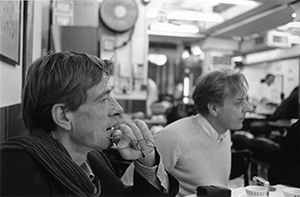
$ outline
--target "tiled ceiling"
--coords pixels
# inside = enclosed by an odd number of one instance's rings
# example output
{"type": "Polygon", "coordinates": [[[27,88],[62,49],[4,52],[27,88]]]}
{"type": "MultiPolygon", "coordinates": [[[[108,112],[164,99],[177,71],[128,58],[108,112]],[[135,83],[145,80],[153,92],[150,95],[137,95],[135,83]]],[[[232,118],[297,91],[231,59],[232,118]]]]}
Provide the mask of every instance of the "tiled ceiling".
{"type": "MultiPolygon", "coordinates": [[[[180,26],[180,25],[187,24],[195,25],[199,30],[196,36],[186,36],[186,39],[200,39],[209,36],[232,38],[240,38],[249,36],[256,33],[260,33],[293,21],[292,15],[294,11],[290,5],[299,2],[299,0],[255,0],[254,5],[239,5],[227,3],[224,1],[220,2],[216,0],[151,0],[147,7],[147,11],[150,23],[149,25],[158,22],[162,22],[180,26]],[[224,20],[221,22],[206,22],[205,20],[210,19],[204,17],[198,20],[190,20],[192,21],[166,18],[167,14],[175,10],[180,11],[186,11],[200,13],[209,13],[218,14],[222,16],[224,20]]],[[[165,35],[156,34],[150,31],[150,39],[157,39],[157,37],[165,35]]],[[[168,36],[172,38],[172,35],[168,36]]]]}

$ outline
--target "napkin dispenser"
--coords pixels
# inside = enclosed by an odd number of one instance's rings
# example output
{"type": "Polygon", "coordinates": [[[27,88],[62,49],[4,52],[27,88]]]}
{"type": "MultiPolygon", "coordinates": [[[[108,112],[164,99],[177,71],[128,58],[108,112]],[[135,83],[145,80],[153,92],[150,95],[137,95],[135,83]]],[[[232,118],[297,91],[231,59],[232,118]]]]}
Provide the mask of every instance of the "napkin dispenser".
{"type": "Polygon", "coordinates": [[[231,190],[227,188],[219,186],[211,185],[205,185],[201,186],[198,186],[197,189],[197,196],[200,197],[231,197],[231,190]]]}

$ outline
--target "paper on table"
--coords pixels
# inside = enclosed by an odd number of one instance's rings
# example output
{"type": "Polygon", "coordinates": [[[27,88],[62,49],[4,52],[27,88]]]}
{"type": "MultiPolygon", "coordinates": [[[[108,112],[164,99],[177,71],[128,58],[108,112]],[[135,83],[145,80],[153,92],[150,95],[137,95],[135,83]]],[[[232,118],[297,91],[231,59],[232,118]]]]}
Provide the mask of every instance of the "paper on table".
{"type": "Polygon", "coordinates": [[[240,187],[240,188],[231,189],[231,196],[234,197],[246,197],[245,194],[246,196],[246,192],[244,187],[240,187]]]}
{"type": "MultiPolygon", "coordinates": [[[[241,187],[237,188],[231,189],[231,197],[247,197],[246,192],[244,187],[241,187]]],[[[289,186],[279,185],[274,185],[276,186],[272,186],[276,188],[276,191],[273,191],[269,193],[269,197],[284,197],[284,195],[281,190],[284,188],[288,187],[289,186]]],[[[185,196],[186,197],[197,197],[196,193],[191,195],[185,196]]]]}

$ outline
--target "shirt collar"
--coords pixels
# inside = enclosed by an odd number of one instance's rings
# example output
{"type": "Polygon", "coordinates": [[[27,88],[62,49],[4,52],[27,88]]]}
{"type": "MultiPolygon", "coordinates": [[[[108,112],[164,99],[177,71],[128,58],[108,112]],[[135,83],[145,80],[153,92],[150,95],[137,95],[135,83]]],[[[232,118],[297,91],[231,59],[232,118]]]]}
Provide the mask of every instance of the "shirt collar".
{"type": "Polygon", "coordinates": [[[207,119],[200,114],[197,114],[196,117],[196,119],[198,122],[203,128],[204,132],[206,132],[211,138],[212,139],[216,142],[218,143],[222,141],[226,136],[227,131],[223,134],[219,134],[212,126],[207,120],[207,119]]]}
{"type": "Polygon", "coordinates": [[[95,176],[93,173],[91,168],[87,161],[85,162],[80,166],[81,168],[90,179],[92,182],[95,176]]]}

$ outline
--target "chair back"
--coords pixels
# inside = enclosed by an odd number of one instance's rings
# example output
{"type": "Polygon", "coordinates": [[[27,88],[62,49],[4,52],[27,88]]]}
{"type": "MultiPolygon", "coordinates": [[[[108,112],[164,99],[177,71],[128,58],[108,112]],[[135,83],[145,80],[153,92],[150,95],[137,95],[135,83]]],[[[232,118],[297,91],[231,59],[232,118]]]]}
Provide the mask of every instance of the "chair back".
{"type": "Polygon", "coordinates": [[[248,144],[248,149],[253,153],[252,158],[252,160],[256,161],[258,163],[266,164],[270,164],[270,163],[275,155],[279,149],[279,144],[278,144],[272,140],[264,137],[258,137],[251,139],[248,144]]]}
{"type": "Polygon", "coordinates": [[[250,133],[245,131],[235,131],[231,136],[232,144],[232,148],[235,150],[241,150],[248,149],[248,144],[250,140],[251,139],[255,137],[250,133]]]}
{"type": "Polygon", "coordinates": [[[264,137],[258,137],[251,139],[248,144],[248,149],[253,153],[251,159],[251,177],[256,176],[267,177],[268,170],[267,170],[276,153],[278,152],[279,148],[279,144],[278,144],[272,140],[264,137]]]}
{"type": "Polygon", "coordinates": [[[252,152],[246,149],[245,150],[241,150],[235,151],[232,152],[232,156],[231,169],[230,180],[239,177],[243,176],[244,178],[244,186],[250,185],[249,184],[249,175],[248,173],[250,161],[252,153],[252,152]]]}

